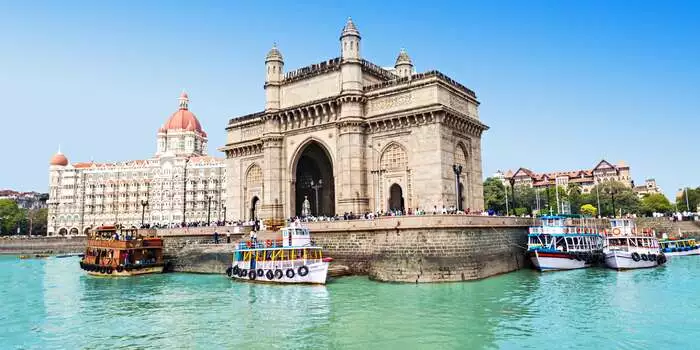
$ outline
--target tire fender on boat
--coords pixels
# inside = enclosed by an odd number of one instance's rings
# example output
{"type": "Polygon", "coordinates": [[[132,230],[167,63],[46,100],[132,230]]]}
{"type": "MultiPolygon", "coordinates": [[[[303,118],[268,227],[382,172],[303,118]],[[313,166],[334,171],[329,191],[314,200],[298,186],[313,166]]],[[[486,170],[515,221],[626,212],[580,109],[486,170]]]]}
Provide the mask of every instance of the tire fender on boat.
{"type": "Polygon", "coordinates": [[[286,270],[286,276],[291,279],[292,278],[294,278],[295,274],[294,270],[290,268],[286,270]]]}
{"type": "Polygon", "coordinates": [[[255,280],[257,276],[255,270],[249,270],[248,272],[248,276],[250,280],[255,280]]]}
{"type": "Polygon", "coordinates": [[[648,260],[651,261],[657,261],[657,256],[654,254],[649,254],[648,256],[648,260]]]}
{"type": "Polygon", "coordinates": [[[272,280],[274,278],[274,274],[272,270],[268,270],[265,275],[268,280],[272,280]]]}
{"type": "Polygon", "coordinates": [[[631,256],[634,261],[636,262],[640,261],[641,258],[639,254],[640,253],[634,252],[631,256]]]}
{"type": "Polygon", "coordinates": [[[238,275],[240,271],[240,267],[239,269],[238,265],[237,265],[233,266],[233,267],[231,271],[231,275],[238,275]]]}
{"type": "Polygon", "coordinates": [[[123,273],[124,268],[121,266],[117,266],[116,271],[121,273],[122,271],[123,273]]]}
{"type": "Polygon", "coordinates": [[[649,260],[647,255],[645,254],[641,254],[641,260],[646,261],[648,261],[649,260]]]}
{"type": "Polygon", "coordinates": [[[298,268],[298,272],[299,276],[303,277],[307,275],[308,275],[309,271],[308,267],[304,265],[298,268]]]}
{"type": "Polygon", "coordinates": [[[233,276],[232,275],[232,269],[233,271],[232,267],[228,267],[226,270],[226,275],[229,277],[233,276]]]}
{"type": "Polygon", "coordinates": [[[247,276],[247,270],[245,269],[241,269],[238,276],[242,278],[246,276],[247,276]]]}
{"type": "Polygon", "coordinates": [[[257,277],[263,277],[264,275],[264,270],[262,269],[258,269],[257,272],[257,277]]]}
{"type": "Polygon", "coordinates": [[[274,273],[274,274],[277,279],[279,279],[283,278],[284,274],[282,270],[280,269],[276,269],[274,273]]]}
{"type": "Polygon", "coordinates": [[[107,268],[107,273],[110,274],[112,274],[113,273],[113,269],[110,267],[107,268]]]}

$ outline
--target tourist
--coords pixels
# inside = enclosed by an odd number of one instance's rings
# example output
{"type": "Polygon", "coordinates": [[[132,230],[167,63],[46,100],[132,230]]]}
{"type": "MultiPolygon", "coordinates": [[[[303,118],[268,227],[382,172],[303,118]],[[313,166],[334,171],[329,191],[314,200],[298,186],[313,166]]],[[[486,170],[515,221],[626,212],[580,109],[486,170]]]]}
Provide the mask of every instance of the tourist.
{"type": "Polygon", "coordinates": [[[226,235],[227,239],[227,243],[231,244],[229,243],[231,243],[231,239],[230,235],[231,235],[229,230],[227,228],[226,235]]]}
{"type": "Polygon", "coordinates": [[[220,243],[219,242],[218,232],[216,231],[215,230],[213,235],[214,237],[214,243],[216,244],[220,243]]]}

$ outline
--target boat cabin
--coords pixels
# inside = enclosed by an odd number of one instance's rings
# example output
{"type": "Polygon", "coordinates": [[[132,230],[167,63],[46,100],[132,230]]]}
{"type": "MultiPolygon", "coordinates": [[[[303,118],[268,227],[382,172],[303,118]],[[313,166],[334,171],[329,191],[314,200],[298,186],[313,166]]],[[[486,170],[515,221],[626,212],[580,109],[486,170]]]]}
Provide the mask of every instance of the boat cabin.
{"type": "Polygon", "coordinates": [[[637,233],[636,226],[632,219],[611,219],[610,221],[611,229],[610,233],[615,236],[623,235],[627,236],[636,235],[637,233]]]}
{"type": "Polygon", "coordinates": [[[163,260],[163,242],[161,238],[155,236],[155,230],[141,230],[134,228],[118,228],[114,226],[101,226],[89,233],[86,251],[85,250],[84,263],[89,264],[117,267],[118,266],[133,266],[137,267],[147,265],[162,264],[163,260]]]}
{"type": "Polygon", "coordinates": [[[606,247],[611,250],[618,250],[627,251],[639,249],[659,248],[659,244],[658,240],[652,237],[634,237],[636,236],[628,237],[608,236],[606,239],[606,247]]]}
{"type": "Polygon", "coordinates": [[[298,247],[307,246],[311,245],[310,233],[307,228],[290,226],[282,229],[282,237],[283,247],[298,247]]]}
{"type": "Polygon", "coordinates": [[[660,241],[659,243],[661,247],[665,252],[694,250],[697,245],[695,239],[685,239],[683,240],[670,240],[660,241]]]}
{"type": "Polygon", "coordinates": [[[533,226],[529,228],[529,233],[534,235],[541,234],[551,234],[596,234],[599,232],[593,220],[580,216],[549,215],[540,217],[541,225],[539,226],[533,226]]]}

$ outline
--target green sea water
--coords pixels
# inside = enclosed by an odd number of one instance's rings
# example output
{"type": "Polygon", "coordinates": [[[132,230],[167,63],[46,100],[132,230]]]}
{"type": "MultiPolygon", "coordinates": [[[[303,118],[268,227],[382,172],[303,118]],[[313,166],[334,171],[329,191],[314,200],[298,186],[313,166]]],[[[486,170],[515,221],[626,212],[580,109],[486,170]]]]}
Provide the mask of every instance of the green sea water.
{"type": "Polygon", "coordinates": [[[437,284],[392,284],[372,282],[365,277],[340,278],[325,286],[276,286],[234,282],[218,275],[167,274],[125,278],[103,278],[86,276],[79,268],[77,258],[25,260],[12,256],[0,256],[0,349],[50,349],[81,348],[241,349],[340,348],[365,349],[578,348],[591,349],[614,348],[695,348],[700,334],[700,278],[700,257],[677,257],[661,268],[622,272],[595,268],[575,271],[542,273],[526,270],[474,282],[437,284]]]}

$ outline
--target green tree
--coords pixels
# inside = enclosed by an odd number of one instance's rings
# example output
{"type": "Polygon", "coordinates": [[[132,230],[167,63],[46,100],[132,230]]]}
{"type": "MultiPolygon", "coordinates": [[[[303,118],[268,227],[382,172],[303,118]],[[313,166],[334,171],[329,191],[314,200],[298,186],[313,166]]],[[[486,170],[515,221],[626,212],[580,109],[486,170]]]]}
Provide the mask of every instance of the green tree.
{"type": "Polygon", "coordinates": [[[47,225],[48,209],[43,208],[41,209],[32,209],[27,212],[27,219],[25,220],[27,228],[27,234],[38,235],[47,235],[47,225]]]}
{"type": "Polygon", "coordinates": [[[693,189],[691,188],[687,188],[687,196],[688,200],[686,203],[686,188],[680,190],[680,195],[676,199],[676,206],[679,211],[687,211],[689,206],[690,212],[695,212],[699,203],[700,205],[700,187],[693,189]]]}
{"type": "Polygon", "coordinates": [[[493,210],[500,214],[506,214],[505,193],[505,187],[501,180],[493,177],[490,177],[485,180],[483,185],[484,197],[484,205],[487,210],[493,210]]]}
{"type": "Polygon", "coordinates": [[[649,216],[656,212],[659,213],[665,213],[672,212],[673,208],[670,202],[665,195],[658,193],[654,194],[649,194],[644,196],[641,201],[641,213],[645,215],[649,216]]]}
{"type": "Polygon", "coordinates": [[[580,213],[586,215],[593,217],[596,217],[597,213],[597,208],[590,204],[585,204],[580,207],[580,213]]]}
{"type": "Polygon", "coordinates": [[[5,235],[9,235],[13,234],[17,232],[17,228],[24,218],[23,210],[20,209],[14,201],[7,199],[0,199],[0,234],[5,235]]]}
{"type": "Polygon", "coordinates": [[[605,181],[593,187],[590,193],[582,196],[582,204],[590,204],[598,208],[598,198],[600,201],[600,206],[599,211],[601,216],[613,216],[613,206],[615,209],[615,215],[619,216],[620,214],[624,215],[629,213],[640,214],[640,200],[631,188],[620,182],[614,181],[605,181]]]}
{"type": "Polygon", "coordinates": [[[570,205],[572,215],[573,214],[578,214],[583,201],[582,194],[582,189],[579,183],[569,183],[567,187],[567,199],[570,205]]]}
{"type": "Polygon", "coordinates": [[[520,186],[515,186],[515,203],[518,208],[524,208],[525,214],[531,214],[536,208],[536,190],[532,187],[524,185],[520,186]]]}

